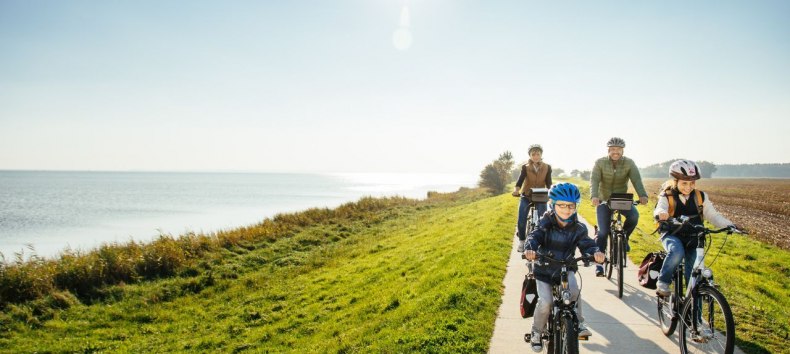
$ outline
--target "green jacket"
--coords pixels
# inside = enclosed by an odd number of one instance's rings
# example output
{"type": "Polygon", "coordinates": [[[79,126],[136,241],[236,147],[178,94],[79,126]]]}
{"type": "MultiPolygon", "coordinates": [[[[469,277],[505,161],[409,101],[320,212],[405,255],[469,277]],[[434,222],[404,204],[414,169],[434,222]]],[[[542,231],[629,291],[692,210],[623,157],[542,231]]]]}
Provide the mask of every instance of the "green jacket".
{"type": "Polygon", "coordinates": [[[603,201],[607,200],[612,193],[628,193],[628,180],[630,180],[639,197],[647,197],[646,191],[642,182],[639,170],[634,161],[627,157],[623,156],[613,166],[613,161],[607,156],[597,160],[593,168],[591,176],[591,198],[598,198],[603,201]]]}

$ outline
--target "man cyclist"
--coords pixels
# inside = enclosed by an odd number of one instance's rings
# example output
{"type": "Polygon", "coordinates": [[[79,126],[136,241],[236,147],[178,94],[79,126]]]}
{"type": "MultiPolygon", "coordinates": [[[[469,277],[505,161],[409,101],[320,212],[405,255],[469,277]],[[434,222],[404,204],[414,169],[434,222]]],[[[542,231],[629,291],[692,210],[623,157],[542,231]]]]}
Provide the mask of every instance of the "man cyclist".
{"type": "MultiPolygon", "coordinates": [[[[521,166],[521,171],[512,194],[514,196],[520,196],[520,200],[517,218],[517,236],[519,240],[517,252],[523,252],[526,236],[526,227],[531,196],[531,188],[549,188],[552,184],[552,180],[551,176],[552,172],[550,165],[543,162],[542,157],[543,150],[540,144],[534,144],[529,146],[528,153],[530,157],[528,161],[521,166]]],[[[546,212],[547,208],[546,203],[540,203],[536,205],[538,214],[541,216],[546,212]]]]}
{"type": "MultiPolygon", "coordinates": [[[[640,204],[647,204],[648,196],[644,187],[638,168],[633,160],[624,156],[625,141],[618,137],[613,137],[607,142],[608,156],[601,158],[596,161],[591,174],[591,202],[596,208],[598,231],[595,241],[600,250],[606,250],[610,228],[611,211],[608,206],[599,203],[608,200],[612,193],[626,193],[628,189],[628,181],[630,180],[638,195],[640,204]]],[[[628,239],[638,223],[639,213],[634,205],[631,210],[623,213],[625,217],[624,229],[626,236],[626,252],[630,251],[628,239]]],[[[603,266],[596,265],[596,276],[603,276],[603,266]]]]}

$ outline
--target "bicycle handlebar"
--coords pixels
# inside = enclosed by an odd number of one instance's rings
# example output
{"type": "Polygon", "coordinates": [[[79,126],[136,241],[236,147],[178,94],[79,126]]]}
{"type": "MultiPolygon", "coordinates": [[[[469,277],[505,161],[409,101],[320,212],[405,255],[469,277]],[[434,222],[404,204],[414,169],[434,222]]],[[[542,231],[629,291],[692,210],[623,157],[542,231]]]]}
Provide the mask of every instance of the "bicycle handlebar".
{"type": "MultiPolygon", "coordinates": [[[[737,229],[733,226],[728,226],[723,228],[717,229],[710,229],[702,225],[690,225],[696,230],[701,232],[705,234],[713,234],[726,232],[730,234],[734,233],[748,235],[745,231],[737,229]]],[[[659,223],[671,225],[677,227],[672,233],[679,231],[683,226],[688,225],[691,219],[687,216],[683,215],[676,218],[670,218],[663,221],[659,221],[659,223]]]]}

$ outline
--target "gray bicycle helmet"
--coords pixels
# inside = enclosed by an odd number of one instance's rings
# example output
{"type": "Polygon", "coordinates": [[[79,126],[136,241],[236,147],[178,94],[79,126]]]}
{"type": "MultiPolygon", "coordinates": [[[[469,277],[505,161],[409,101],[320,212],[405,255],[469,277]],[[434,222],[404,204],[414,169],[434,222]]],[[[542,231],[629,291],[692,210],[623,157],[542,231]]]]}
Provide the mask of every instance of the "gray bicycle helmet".
{"type": "Polygon", "coordinates": [[[531,154],[533,150],[537,150],[541,153],[543,153],[543,150],[541,145],[539,144],[532,144],[534,145],[530,145],[528,150],[528,154],[531,154]]]}
{"type": "Polygon", "coordinates": [[[620,147],[624,148],[625,146],[626,145],[624,140],[618,137],[612,137],[607,143],[607,147],[620,147]]]}

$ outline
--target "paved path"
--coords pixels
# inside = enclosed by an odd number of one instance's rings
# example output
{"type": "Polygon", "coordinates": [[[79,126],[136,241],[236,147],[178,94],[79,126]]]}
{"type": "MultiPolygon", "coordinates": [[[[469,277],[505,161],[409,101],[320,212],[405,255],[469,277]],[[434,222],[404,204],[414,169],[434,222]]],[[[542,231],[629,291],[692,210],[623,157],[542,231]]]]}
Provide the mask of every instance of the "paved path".
{"type": "MultiPolygon", "coordinates": [[[[655,300],[655,291],[641,287],[636,278],[637,267],[630,261],[624,271],[624,292],[622,300],[616,297],[617,287],[615,281],[595,277],[594,266],[586,268],[580,267],[583,307],[583,311],[588,328],[594,333],[588,341],[580,341],[580,353],[622,353],[626,354],[639,353],[678,353],[677,332],[670,337],[665,337],[658,327],[655,300]]],[[[523,340],[524,334],[531,329],[532,319],[522,319],[519,310],[519,301],[522,281],[527,272],[525,262],[516,251],[517,242],[515,238],[504,282],[505,289],[490,346],[489,353],[532,353],[531,347],[523,340]]],[[[592,237],[593,228],[587,224],[592,237]]],[[[736,353],[741,353],[736,347],[736,353]]]]}

